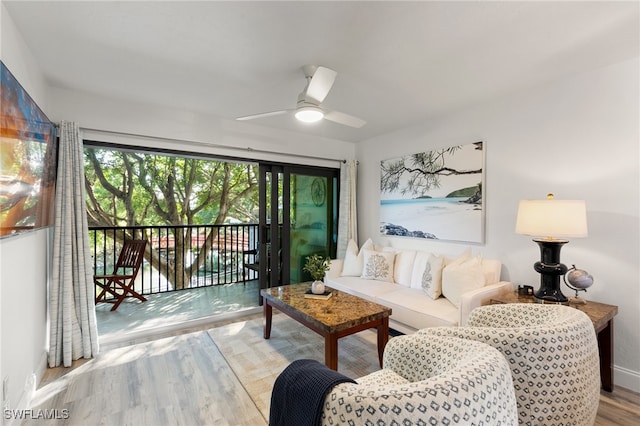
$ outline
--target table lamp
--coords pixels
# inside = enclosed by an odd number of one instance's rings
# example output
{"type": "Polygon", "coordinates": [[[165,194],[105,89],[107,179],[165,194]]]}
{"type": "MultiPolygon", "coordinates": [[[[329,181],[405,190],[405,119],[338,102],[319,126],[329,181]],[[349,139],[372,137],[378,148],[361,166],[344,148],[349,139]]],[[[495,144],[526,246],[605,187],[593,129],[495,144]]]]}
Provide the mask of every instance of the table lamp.
{"type": "Polygon", "coordinates": [[[519,234],[534,236],[533,241],[539,245],[540,249],[541,259],[534,264],[534,269],[541,274],[541,284],[539,290],[534,294],[539,303],[549,303],[568,304],[568,298],[562,294],[560,287],[560,279],[568,270],[566,266],[560,262],[560,253],[562,246],[568,242],[564,237],[587,237],[587,230],[586,209],[585,202],[580,200],[557,200],[553,198],[553,194],[548,194],[546,200],[520,200],[517,216],[516,231],[519,234]]]}

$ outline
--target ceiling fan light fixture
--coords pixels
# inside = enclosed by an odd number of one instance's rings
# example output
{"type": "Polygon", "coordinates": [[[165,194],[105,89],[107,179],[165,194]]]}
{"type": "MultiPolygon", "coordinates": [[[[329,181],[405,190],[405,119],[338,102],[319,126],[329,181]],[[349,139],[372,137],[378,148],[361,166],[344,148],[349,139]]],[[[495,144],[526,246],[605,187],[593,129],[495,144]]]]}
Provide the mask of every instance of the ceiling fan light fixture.
{"type": "Polygon", "coordinates": [[[312,106],[305,106],[296,110],[295,115],[296,119],[302,122],[307,123],[314,123],[319,121],[323,119],[324,115],[323,111],[320,108],[312,106]]]}

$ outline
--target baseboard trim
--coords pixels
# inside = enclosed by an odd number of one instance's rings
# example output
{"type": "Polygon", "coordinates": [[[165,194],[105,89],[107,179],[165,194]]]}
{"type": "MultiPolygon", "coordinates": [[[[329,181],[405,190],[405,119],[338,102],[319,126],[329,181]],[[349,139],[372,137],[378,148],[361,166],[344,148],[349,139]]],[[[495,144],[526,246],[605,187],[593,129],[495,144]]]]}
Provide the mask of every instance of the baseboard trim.
{"type": "Polygon", "coordinates": [[[634,392],[640,393],[640,372],[635,371],[631,370],[618,366],[614,365],[613,369],[614,379],[614,391],[615,387],[619,386],[634,392]]]}

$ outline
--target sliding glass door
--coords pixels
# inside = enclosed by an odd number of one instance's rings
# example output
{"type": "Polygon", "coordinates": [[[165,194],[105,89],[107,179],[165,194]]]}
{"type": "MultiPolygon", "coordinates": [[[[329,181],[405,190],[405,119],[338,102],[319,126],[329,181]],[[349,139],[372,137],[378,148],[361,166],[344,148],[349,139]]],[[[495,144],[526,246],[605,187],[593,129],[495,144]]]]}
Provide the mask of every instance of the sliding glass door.
{"type": "Polygon", "coordinates": [[[303,269],[307,256],[317,253],[334,258],[336,253],[338,206],[338,192],[339,170],[322,168],[267,164],[260,164],[259,193],[260,200],[259,225],[260,230],[258,256],[260,265],[259,280],[261,289],[286,284],[309,281],[310,277],[303,269]]]}

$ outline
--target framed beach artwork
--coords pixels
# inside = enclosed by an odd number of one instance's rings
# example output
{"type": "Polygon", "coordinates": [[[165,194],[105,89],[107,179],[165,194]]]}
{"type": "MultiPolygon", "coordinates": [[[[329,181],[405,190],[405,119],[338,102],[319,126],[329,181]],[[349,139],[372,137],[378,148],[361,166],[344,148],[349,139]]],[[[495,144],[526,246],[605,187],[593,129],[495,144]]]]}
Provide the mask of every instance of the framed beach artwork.
{"type": "Polygon", "coordinates": [[[453,146],[404,156],[381,161],[380,196],[380,232],[384,235],[477,243],[484,243],[484,215],[483,208],[484,158],[483,141],[468,144],[453,146]]]}

